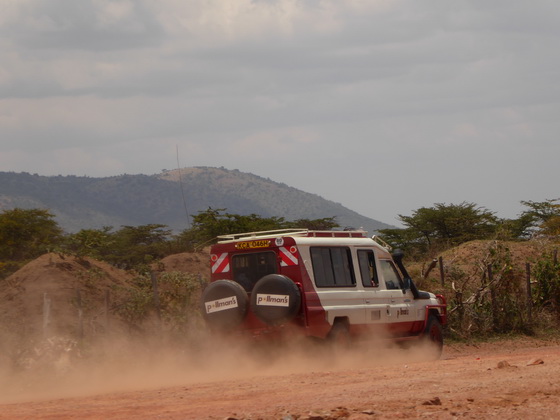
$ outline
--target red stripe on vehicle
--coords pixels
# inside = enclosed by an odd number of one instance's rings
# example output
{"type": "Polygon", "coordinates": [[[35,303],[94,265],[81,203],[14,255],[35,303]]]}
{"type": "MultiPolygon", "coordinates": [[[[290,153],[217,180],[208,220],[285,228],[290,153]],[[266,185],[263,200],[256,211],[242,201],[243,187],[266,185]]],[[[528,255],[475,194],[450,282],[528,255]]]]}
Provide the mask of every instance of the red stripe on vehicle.
{"type": "Polygon", "coordinates": [[[212,273],[222,273],[229,272],[230,268],[229,259],[229,257],[227,253],[222,253],[224,254],[219,255],[216,260],[212,265],[212,273]]]}
{"type": "Polygon", "coordinates": [[[281,266],[293,266],[298,265],[298,259],[296,255],[297,250],[294,246],[293,249],[293,253],[284,247],[279,248],[281,260],[281,266]]]}

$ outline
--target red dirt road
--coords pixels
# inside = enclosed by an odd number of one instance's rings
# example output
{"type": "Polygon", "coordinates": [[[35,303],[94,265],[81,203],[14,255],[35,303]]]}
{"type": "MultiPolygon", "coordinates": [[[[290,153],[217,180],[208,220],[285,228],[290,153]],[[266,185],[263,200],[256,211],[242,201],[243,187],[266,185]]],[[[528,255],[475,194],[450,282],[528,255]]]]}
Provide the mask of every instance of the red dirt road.
{"type": "Polygon", "coordinates": [[[279,358],[269,363],[251,365],[233,357],[220,361],[220,366],[212,371],[204,363],[181,371],[179,365],[171,363],[164,369],[145,364],[137,372],[127,371],[129,382],[106,373],[95,375],[83,373],[82,382],[98,382],[100,386],[82,390],[62,389],[46,397],[11,393],[8,399],[0,397],[0,419],[228,419],[391,419],[395,418],[476,419],[495,417],[501,419],[560,419],[560,347],[558,343],[533,340],[514,340],[478,345],[446,345],[442,359],[435,361],[424,361],[409,352],[393,349],[364,348],[336,359],[324,359],[320,362],[299,356],[279,358]]]}

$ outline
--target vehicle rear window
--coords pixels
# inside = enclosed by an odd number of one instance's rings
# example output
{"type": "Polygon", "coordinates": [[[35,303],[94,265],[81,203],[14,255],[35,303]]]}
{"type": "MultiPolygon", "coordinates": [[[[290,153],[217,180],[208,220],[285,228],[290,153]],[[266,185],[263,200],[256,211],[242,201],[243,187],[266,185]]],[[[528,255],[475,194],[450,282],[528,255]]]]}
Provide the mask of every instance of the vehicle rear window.
{"type": "Polygon", "coordinates": [[[234,280],[246,289],[247,293],[251,291],[258,280],[268,274],[274,274],[278,272],[277,267],[277,261],[276,254],[270,250],[266,252],[262,252],[242,254],[237,254],[232,257],[231,261],[234,280]]]}
{"type": "Polygon", "coordinates": [[[312,247],[310,250],[316,287],[344,287],[355,286],[356,283],[352,263],[351,253],[349,248],[341,247],[312,247]]]}

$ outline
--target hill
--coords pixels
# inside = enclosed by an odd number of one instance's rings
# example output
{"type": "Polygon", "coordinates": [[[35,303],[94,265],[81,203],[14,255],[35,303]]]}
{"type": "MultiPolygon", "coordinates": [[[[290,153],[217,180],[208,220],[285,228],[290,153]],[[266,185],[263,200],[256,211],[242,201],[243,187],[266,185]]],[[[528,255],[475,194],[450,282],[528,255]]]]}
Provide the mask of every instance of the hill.
{"type": "Polygon", "coordinates": [[[282,217],[288,220],[325,218],[334,216],[341,226],[362,227],[371,233],[392,226],[361,215],[339,204],[323,198],[253,174],[223,168],[193,167],[170,171],[155,175],[124,175],[100,178],[69,176],[41,176],[37,174],[5,172],[0,172],[0,210],[19,208],[47,208],[54,214],[59,225],[69,233],[88,228],[97,229],[106,226],[119,227],[123,225],[135,226],[153,223],[165,224],[175,231],[180,231],[188,227],[189,217],[209,208],[225,208],[231,214],[257,214],[263,217],[282,217]]]}

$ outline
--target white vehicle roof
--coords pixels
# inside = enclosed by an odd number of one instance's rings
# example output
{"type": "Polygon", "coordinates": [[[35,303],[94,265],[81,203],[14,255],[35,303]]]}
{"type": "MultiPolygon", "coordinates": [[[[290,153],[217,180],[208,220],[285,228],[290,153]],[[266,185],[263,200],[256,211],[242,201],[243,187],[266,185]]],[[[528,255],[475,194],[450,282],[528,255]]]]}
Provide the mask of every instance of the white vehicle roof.
{"type": "Polygon", "coordinates": [[[337,231],[333,230],[327,231],[320,231],[305,229],[281,229],[277,230],[251,232],[236,234],[231,234],[218,236],[218,243],[221,244],[243,241],[266,239],[273,239],[281,237],[292,237],[298,245],[313,245],[334,246],[338,245],[375,247],[386,252],[391,252],[391,247],[377,236],[368,237],[366,232],[361,230],[343,231],[337,231]]]}

